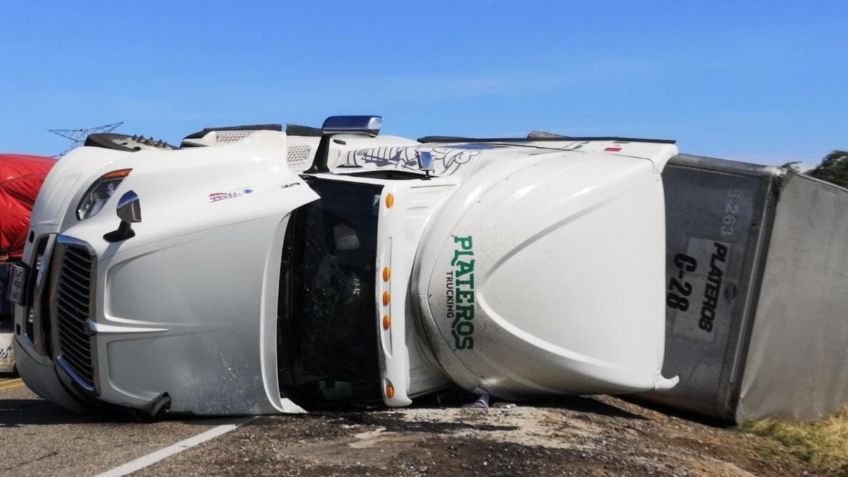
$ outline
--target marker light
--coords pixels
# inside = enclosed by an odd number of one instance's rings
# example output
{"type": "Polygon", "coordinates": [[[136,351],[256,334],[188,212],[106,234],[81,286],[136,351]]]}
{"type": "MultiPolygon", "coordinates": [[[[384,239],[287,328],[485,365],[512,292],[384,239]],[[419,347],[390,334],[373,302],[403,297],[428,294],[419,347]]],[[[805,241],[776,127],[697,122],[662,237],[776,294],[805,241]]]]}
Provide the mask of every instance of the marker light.
{"type": "Polygon", "coordinates": [[[392,208],[394,204],[394,195],[390,193],[386,196],[386,200],[385,200],[387,209],[388,208],[392,208]]]}
{"type": "Polygon", "coordinates": [[[122,179],[128,176],[133,169],[129,168],[127,169],[122,169],[109,172],[101,176],[100,180],[115,179],[122,179]]]}
{"type": "Polygon", "coordinates": [[[95,181],[86,192],[78,205],[76,215],[79,220],[83,220],[91,217],[97,214],[103,207],[116,190],[125,177],[129,175],[132,169],[121,169],[106,173],[95,181]]]}
{"type": "Polygon", "coordinates": [[[391,295],[389,291],[384,291],[382,298],[382,301],[384,306],[388,306],[390,304],[391,300],[391,295]]]}
{"type": "Polygon", "coordinates": [[[382,272],[382,277],[384,282],[388,282],[391,277],[391,269],[388,267],[384,267],[383,271],[382,272]]]}
{"type": "Polygon", "coordinates": [[[387,383],[385,389],[385,394],[387,398],[391,399],[395,396],[395,391],[393,386],[391,383],[387,383]]]}
{"type": "Polygon", "coordinates": [[[391,326],[391,319],[390,315],[385,315],[383,316],[382,325],[384,330],[388,330],[391,326]]]}

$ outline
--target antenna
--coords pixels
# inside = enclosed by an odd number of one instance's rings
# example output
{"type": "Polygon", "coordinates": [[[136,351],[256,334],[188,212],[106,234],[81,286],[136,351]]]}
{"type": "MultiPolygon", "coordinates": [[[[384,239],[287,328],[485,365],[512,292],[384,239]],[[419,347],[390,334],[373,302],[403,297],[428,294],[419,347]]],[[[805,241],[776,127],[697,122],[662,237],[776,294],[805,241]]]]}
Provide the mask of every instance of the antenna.
{"type": "Polygon", "coordinates": [[[61,157],[71,150],[82,145],[89,134],[98,133],[107,133],[112,131],[119,127],[123,124],[123,120],[122,121],[89,128],[71,129],[51,129],[48,131],[57,135],[72,141],[72,144],[59,154],[53,157],[61,157]]]}

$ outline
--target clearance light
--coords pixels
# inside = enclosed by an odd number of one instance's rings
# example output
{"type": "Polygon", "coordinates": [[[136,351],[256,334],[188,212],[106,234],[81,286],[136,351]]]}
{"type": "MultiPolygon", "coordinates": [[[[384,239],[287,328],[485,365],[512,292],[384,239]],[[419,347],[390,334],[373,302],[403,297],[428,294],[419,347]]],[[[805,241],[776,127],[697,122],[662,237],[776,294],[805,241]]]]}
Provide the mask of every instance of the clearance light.
{"type": "Polygon", "coordinates": [[[391,326],[391,319],[390,315],[385,315],[383,316],[382,325],[384,330],[388,330],[391,326]]]}
{"type": "Polygon", "coordinates": [[[391,399],[395,396],[395,391],[393,386],[391,383],[387,383],[385,389],[385,394],[387,398],[391,399]]]}
{"type": "Polygon", "coordinates": [[[388,208],[392,208],[394,204],[394,195],[390,193],[386,196],[386,200],[385,200],[387,209],[388,208]]]}
{"type": "Polygon", "coordinates": [[[383,271],[382,272],[382,277],[384,282],[388,282],[390,280],[391,276],[391,269],[388,267],[384,267],[383,271]]]}
{"type": "Polygon", "coordinates": [[[382,298],[382,301],[384,306],[388,306],[390,304],[391,300],[391,295],[389,291],[384,291],[382,298]]]}
{"type": "Polygon", "coordinates": [[[129,168],[127,169],[123,169],[112,171],[101,176],[100,180],[115,179],[120,178],[124,178],[128,176],[133,169],[129,168]]]}

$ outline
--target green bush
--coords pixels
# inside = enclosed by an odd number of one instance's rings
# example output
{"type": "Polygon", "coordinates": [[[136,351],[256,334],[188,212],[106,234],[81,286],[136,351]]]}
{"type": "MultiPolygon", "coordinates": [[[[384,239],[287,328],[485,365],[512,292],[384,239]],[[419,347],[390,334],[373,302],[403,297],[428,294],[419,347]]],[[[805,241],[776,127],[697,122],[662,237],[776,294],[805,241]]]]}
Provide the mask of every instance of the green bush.
{"type": "Polygon", "coordinates": [[[820,165],[810,172],[812,176],[844,187],[848,187],[848,151],[842,150],[834,150],[825,157],[820,165]]]}

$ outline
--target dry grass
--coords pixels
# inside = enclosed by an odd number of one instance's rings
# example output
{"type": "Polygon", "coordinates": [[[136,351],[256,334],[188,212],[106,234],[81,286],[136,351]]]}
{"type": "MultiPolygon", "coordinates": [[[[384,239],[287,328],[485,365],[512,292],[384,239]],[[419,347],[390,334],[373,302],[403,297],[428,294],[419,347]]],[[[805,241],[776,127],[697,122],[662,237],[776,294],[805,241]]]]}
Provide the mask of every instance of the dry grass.
{"type": "Polygon", "coordinates": [[[763,451],[770,454],[787,450],[800,459],[812,465],[815,469],[841,476],[848,476],[848,406],[825,420],[817,422],[789,421],[768,419],[744,424],[739,427],[742,431],[772,438],[783,445],[785,449],[768,448],[763,451]]]}

